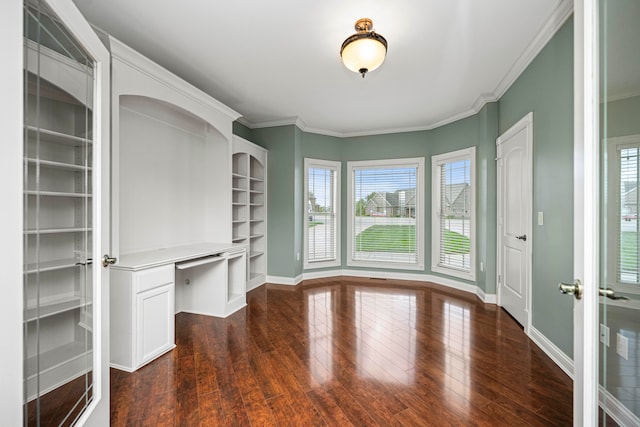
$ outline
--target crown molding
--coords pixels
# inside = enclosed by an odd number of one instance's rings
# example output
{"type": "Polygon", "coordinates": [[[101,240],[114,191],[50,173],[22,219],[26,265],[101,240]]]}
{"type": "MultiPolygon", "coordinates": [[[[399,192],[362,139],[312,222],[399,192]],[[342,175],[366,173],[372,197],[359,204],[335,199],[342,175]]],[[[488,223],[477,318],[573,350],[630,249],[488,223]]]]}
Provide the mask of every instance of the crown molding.
{"type": "Polygon", "coordinates": [[[323,129],[307,127],[299,117],[291,117],[270,121],[252,123],[243,116],[241,123],[251,129],[289,125],[295,125],[305,132],[341,138],[412,132],[431,130],[471,116],[478,113],[486,103],[498,101],[530,64],[572,14],[573,10],[573,0],[560,0],[541,29],[522,54],[514,63],[506,74],[499,82],[493,92],[480,94],[473,104],[465,110],[438,121],[426,124],[422,126],[382,129],[358,132],[339,132],[323,129]]]}
{"type": "Polygon", "coordinates": [[[573,1],[569,0],[561,0],[536,36],[518,59],[514,63],[493,92],[495,99],[501,98],[504,94],[537,56],[566,21],[570,17],[573,12],[573,1]]]}

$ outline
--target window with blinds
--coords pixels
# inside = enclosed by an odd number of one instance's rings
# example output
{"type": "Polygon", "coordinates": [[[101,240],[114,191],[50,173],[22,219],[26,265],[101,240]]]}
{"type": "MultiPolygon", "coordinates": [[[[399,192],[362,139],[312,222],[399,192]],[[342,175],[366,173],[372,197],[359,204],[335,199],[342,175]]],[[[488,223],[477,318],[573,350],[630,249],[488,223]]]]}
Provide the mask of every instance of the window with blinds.
{"type": "Polygon", "coordinates": [[[616,271],[618,283],[634,285],[640,284],[639,264],[640,260],[640,254],[638,242],[639,231],[638,226],[638,199],[637,195],[638,187],[640,146],[622,146],[617,149],[617,169],[620,177],[617,181],[618,193],[617,207],[620,217],[616,246],[616,271]]]}
{"type": "Polygon", "coordinates": [[[412,269],[424,268],[422,240],[424,178],[424,159],[419,158],[378,161],[349,162],[349,196],[348,265],[360,266],[412,269]]]}
{"type": "Polygon", "coordinates": [[[432,270],[443,273],[471,280],[475,280],[475,176],[475,147],[432,157],[433,188],[432,263],[432,270]]]}
{"type": "Polygon", "coordinates": [[[316,268],[340,265],[340,257],[339,244],[340,240],[339,207],[340,197],[339,193],[340,185],[340,162],[311,159],[305,159],[305,259],[305,268],[316,268]]]}

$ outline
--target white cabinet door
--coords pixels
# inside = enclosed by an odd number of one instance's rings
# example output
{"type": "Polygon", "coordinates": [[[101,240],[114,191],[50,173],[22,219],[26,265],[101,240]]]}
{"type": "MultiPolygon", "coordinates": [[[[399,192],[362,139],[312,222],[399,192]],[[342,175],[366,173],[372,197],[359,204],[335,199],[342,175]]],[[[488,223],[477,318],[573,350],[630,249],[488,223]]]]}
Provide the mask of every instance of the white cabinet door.
{"type": "Polygon", "coordinates": [[[135,366],[140,366],[174,346],[174,283],[165,285],[140,293],[136,294],[136,305],[137,317],[136,321],[137,329],[136,358],[135,366]]]}

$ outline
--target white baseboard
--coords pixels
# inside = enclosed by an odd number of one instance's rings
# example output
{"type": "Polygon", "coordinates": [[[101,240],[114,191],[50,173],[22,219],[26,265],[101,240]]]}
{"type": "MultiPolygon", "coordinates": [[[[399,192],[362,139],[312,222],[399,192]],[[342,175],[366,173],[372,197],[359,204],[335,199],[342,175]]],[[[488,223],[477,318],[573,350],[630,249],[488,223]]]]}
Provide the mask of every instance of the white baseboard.
{"type": "Polygon", "coordinates": [[[416,273],[408,273],[388,271],[353,270],[344,269],[346,270],[341,270],[341,275],[348,276],[382,279],[391,279],[415,281],[426,281],[475,294],[477,286],[455,280],[433,275],[416,273]]]}
{"type": "Polygon", "coordinates": [[[346,269],[336,269],[334,270],[314,271],[306,272],[294,278],[278,276],[267,276],[267,283],[294,286],[305,280],[346,276],[382,279],[391,279],[415,281],[425,281],[448,287],[477,295],[484,303],[496,304],[496,294],[486,294],[477,286],[452,279],[444,277],[427,274],[415,273],[408,273],[393,271],[354,270],[346,269]]]}
{"type": "Polygon", "coordinates": [[[308,280],[325,278],[338,277],[342,275],[342,270],[338,269],[339,270],[333,270],[315,271],[305,272],[302,276],[303,280],[308,280]]]}
{"type": "Polygon", "coordinates": [[[298,284],[303,280],[303,276],[301,275],[298,276],[293,278],[280,276],[272,276],[268,275],[265,282],[269,283],[283,285],[287,285],[294,286],[298,284]]]}
{"type": "Polygon", "coordinates": [[[481,287],[476,287],[476,293],[480,300],[488,304],[497,304],[497,301],[496,294],[486,294],[485,291],[480,288],[481,287]]]}
{"type": "Polygon", "coordinates": [[[599,398],[600,406],[606,406],[606,413],[612,418],[621,426],[636,426],[640,425],[640,418],[632,412],[601,385],[599,387],[599,398]]]}
{"type": "Polygon", "coordinates": [[[530,328],[529,338],[541,349],[572,379],[573,379],[574,364],[572,359],[569,357],[532,325],[530,328]]]}

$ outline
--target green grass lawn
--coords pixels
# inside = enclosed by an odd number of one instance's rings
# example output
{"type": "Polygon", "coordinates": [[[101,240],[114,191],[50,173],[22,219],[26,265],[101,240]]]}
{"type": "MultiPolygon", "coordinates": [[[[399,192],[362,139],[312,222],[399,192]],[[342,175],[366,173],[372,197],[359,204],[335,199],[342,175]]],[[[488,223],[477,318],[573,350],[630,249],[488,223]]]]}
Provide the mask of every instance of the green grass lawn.
{"type": "MultiPolygon", "coordinates": [[[[415,252],[416,248],[415,229],[415,225],[373,225],[365,230],[356,237],[356,251],[367,252],[384,252],[407,253],[415,252]]],[[[470,252],[470,239],[462,234],[445,229],[445,246],[447,254],[465,254],[470,252]]]]}
{"type": "Polygon", "coordinates": [[[317,225],[322,224],[324,223],[317,221],[311,221],[309,222],[308,223],[308,227],[311,228],[317,225]]]}
{"type": "Polygon", "coordinates": [[[384,252],[407,253],[415,252],[416,247],[415,234],[415,225],[373,225],[356,236],[356,250],[363,252],[384,252]]]}
{"type": "Polygon", "coordinates": [[[470,253],[470,241],[469,237],[453,231],[445,229],[445,234],[444,238],[445,242],[445,253],[450,255],[457,254],[466,254],[470,253]]]}

